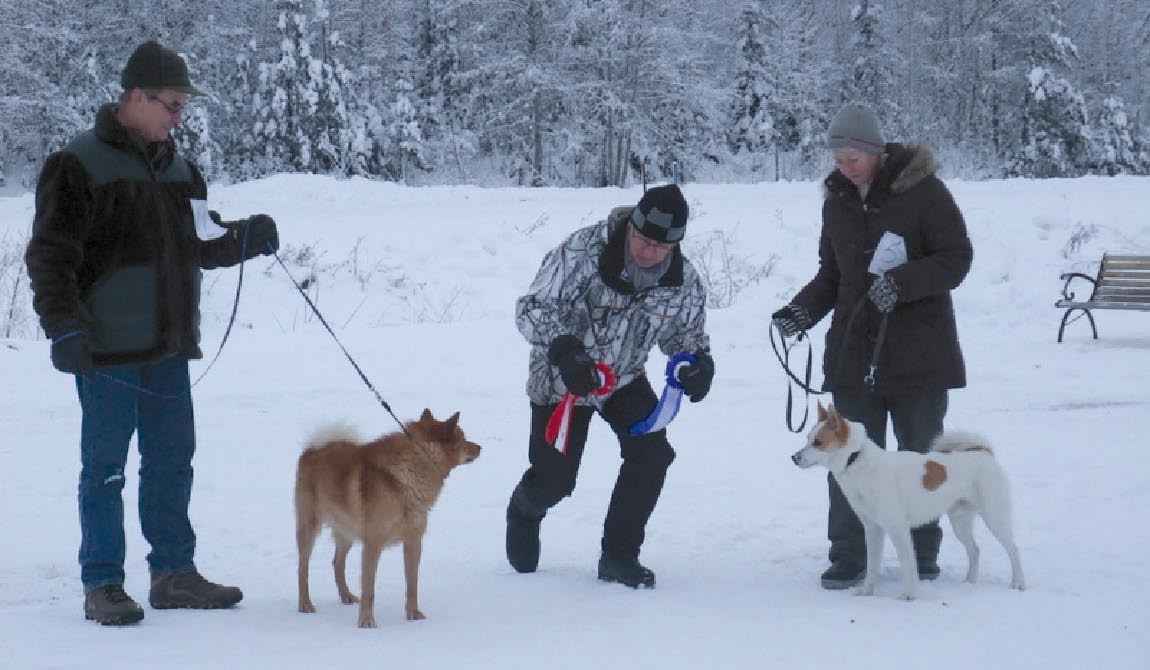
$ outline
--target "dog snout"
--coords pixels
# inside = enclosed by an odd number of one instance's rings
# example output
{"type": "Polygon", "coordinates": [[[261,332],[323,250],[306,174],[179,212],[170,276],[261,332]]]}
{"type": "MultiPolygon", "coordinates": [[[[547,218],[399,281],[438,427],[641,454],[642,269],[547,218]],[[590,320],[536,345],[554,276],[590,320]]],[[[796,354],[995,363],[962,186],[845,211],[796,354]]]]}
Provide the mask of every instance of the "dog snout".
{"type": "Polygon", "coordinates": [[[806,467],[803,461],[802,454],[804,453],[800,450],[791,455],[791,459],[794,464],[799,467],[806,467]]]}

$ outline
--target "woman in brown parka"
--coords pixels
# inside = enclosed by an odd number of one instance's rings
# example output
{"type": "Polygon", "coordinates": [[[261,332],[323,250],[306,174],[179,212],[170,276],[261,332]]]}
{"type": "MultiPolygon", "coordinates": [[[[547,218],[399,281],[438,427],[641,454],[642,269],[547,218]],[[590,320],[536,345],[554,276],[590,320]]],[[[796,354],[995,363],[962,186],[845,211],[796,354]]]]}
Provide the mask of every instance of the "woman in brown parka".
{"type": "MultiPolygon", "coordinates": [[[[863,423],[870,439],[885,448],[888,415],[900,450],[924,453],[943,428],[949,389],[965,387],[965,371],[950,293],[966,276],[974,256],[962,215],[945,185],[935,175],[937,160],[927,146],[884,142],[875,113],[856,103],[843,108],[830,123],[827,140],[837,168],[825,179],[818,272],[790,303],[772,315],[775,326],[787,337],[808,329],[832,311],[832,321],[826,336],[823,390],[831,392],[835,406],[846,418],[863,423]]],[[[859,582],[865,574],[866,552],[863,528],[832,476],[828,476],[830,495],[828,530],[830,567],[820,576],[825,589],[845,589],[859,582]]],[[[941,531],[936,521],[912,532],[920,579],[935,579],[939,574],[937,560],[941,531]]]]}

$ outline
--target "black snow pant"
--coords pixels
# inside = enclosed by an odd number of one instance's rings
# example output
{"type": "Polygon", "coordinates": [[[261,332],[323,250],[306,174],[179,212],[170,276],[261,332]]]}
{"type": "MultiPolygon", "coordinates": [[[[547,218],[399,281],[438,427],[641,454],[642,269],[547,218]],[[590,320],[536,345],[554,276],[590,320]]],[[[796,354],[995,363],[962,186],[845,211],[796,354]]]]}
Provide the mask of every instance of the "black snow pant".
{"type": "MultiPolygon", "coordinates": [[[[659,498],[668,468],[676,455],[666,438],[666,430],[635,436],[628,433],[629,426],[646,418],[657,404],[657,398],[647,378],[642,376],[610,395],[599,412],[618,437],[622,460],[605,519],[601,544],[602,551],[612,557],[637,559],[645,536],[645,528],[659,498]]],[[[528,518],[542,518],[548,509],[573,493],[586,441],[590,421],[596,409],[589,406],[575,406],[570,421],[567,453],[563,454],[545,441],[545,427],[556,405],[531,404],[530,466],[523,475],[511,499],[528,518]]]]}
{"type": "MultiPolygon", "coordinates": [[[[948,406],[948,391],[944,389],[930,389],[906,394],[886,395],[867,392],[835,392],[832,397],[837,410],[847,419],[863,423],[868,437],[885,450],[888,413],[892,423],[898,449],[926,453],[930,448],[931,442],[943,431],[943,422],[948,406]]],[[[832,475],[828,475],[830,504],[828,518],[828,538],[831,543],[829,558],[831,562],[842,562],[862,567],[866,562],[865,537],[863,527],[832,475]]],[[[916,558],[919,563],[937,561],[942,532],[937,520],[912,530],[912,539],[916,558]]]]}

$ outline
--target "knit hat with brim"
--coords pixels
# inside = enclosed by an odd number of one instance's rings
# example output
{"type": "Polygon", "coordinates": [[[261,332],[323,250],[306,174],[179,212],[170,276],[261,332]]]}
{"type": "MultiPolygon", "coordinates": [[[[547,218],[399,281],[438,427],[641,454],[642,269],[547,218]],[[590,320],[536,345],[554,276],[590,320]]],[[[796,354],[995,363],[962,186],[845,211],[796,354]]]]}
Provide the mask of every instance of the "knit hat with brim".
{"type": "Polygon", "coordinates": [[[881,154],[885,149],[885,142],[875,113],[867,107],[857,104],[850,104],[840,110],[831,121],[828,131],[827,147],[832,150],[852,148],[871,154],[881,154]]]}
{"type": "Polygon", "coordinates": [[[679,187],[673,183],[648,189],[643,195],[631,215],[631,223],[643,236],[656,241],[668,243],[680,241],[684,237],[687,220],[689,216],[689,207],[679,187]]]}
{"type": "Polygon", "coordinates": [[[192,86],[185,61],[175,52],[162,46],[157,41],[149,41],[138,46],[129,58],[122,72],[121,83],[125,91],[133,89],[173,90],[190,95],[207,96],[207,94],[192,86]]]}

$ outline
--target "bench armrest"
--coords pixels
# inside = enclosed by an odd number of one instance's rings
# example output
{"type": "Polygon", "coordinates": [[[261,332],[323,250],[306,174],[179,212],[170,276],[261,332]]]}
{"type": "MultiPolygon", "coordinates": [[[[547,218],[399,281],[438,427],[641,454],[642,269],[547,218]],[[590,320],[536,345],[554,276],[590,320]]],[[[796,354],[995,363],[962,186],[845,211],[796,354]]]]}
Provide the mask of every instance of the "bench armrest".
{"type": "Polygon", "coordinates": [[[1071,282],[1075,279],[1083,279],[1089,281],[1092,286],[1092,295],[1097,286],[1097,282],[1093,277],[1077,272],[1060,274],[1060,279],[1066,281],[1062,290],[1064,300],[1071,301],[1075,300],[1075,294],[1069,290],[1071,282]]]}

